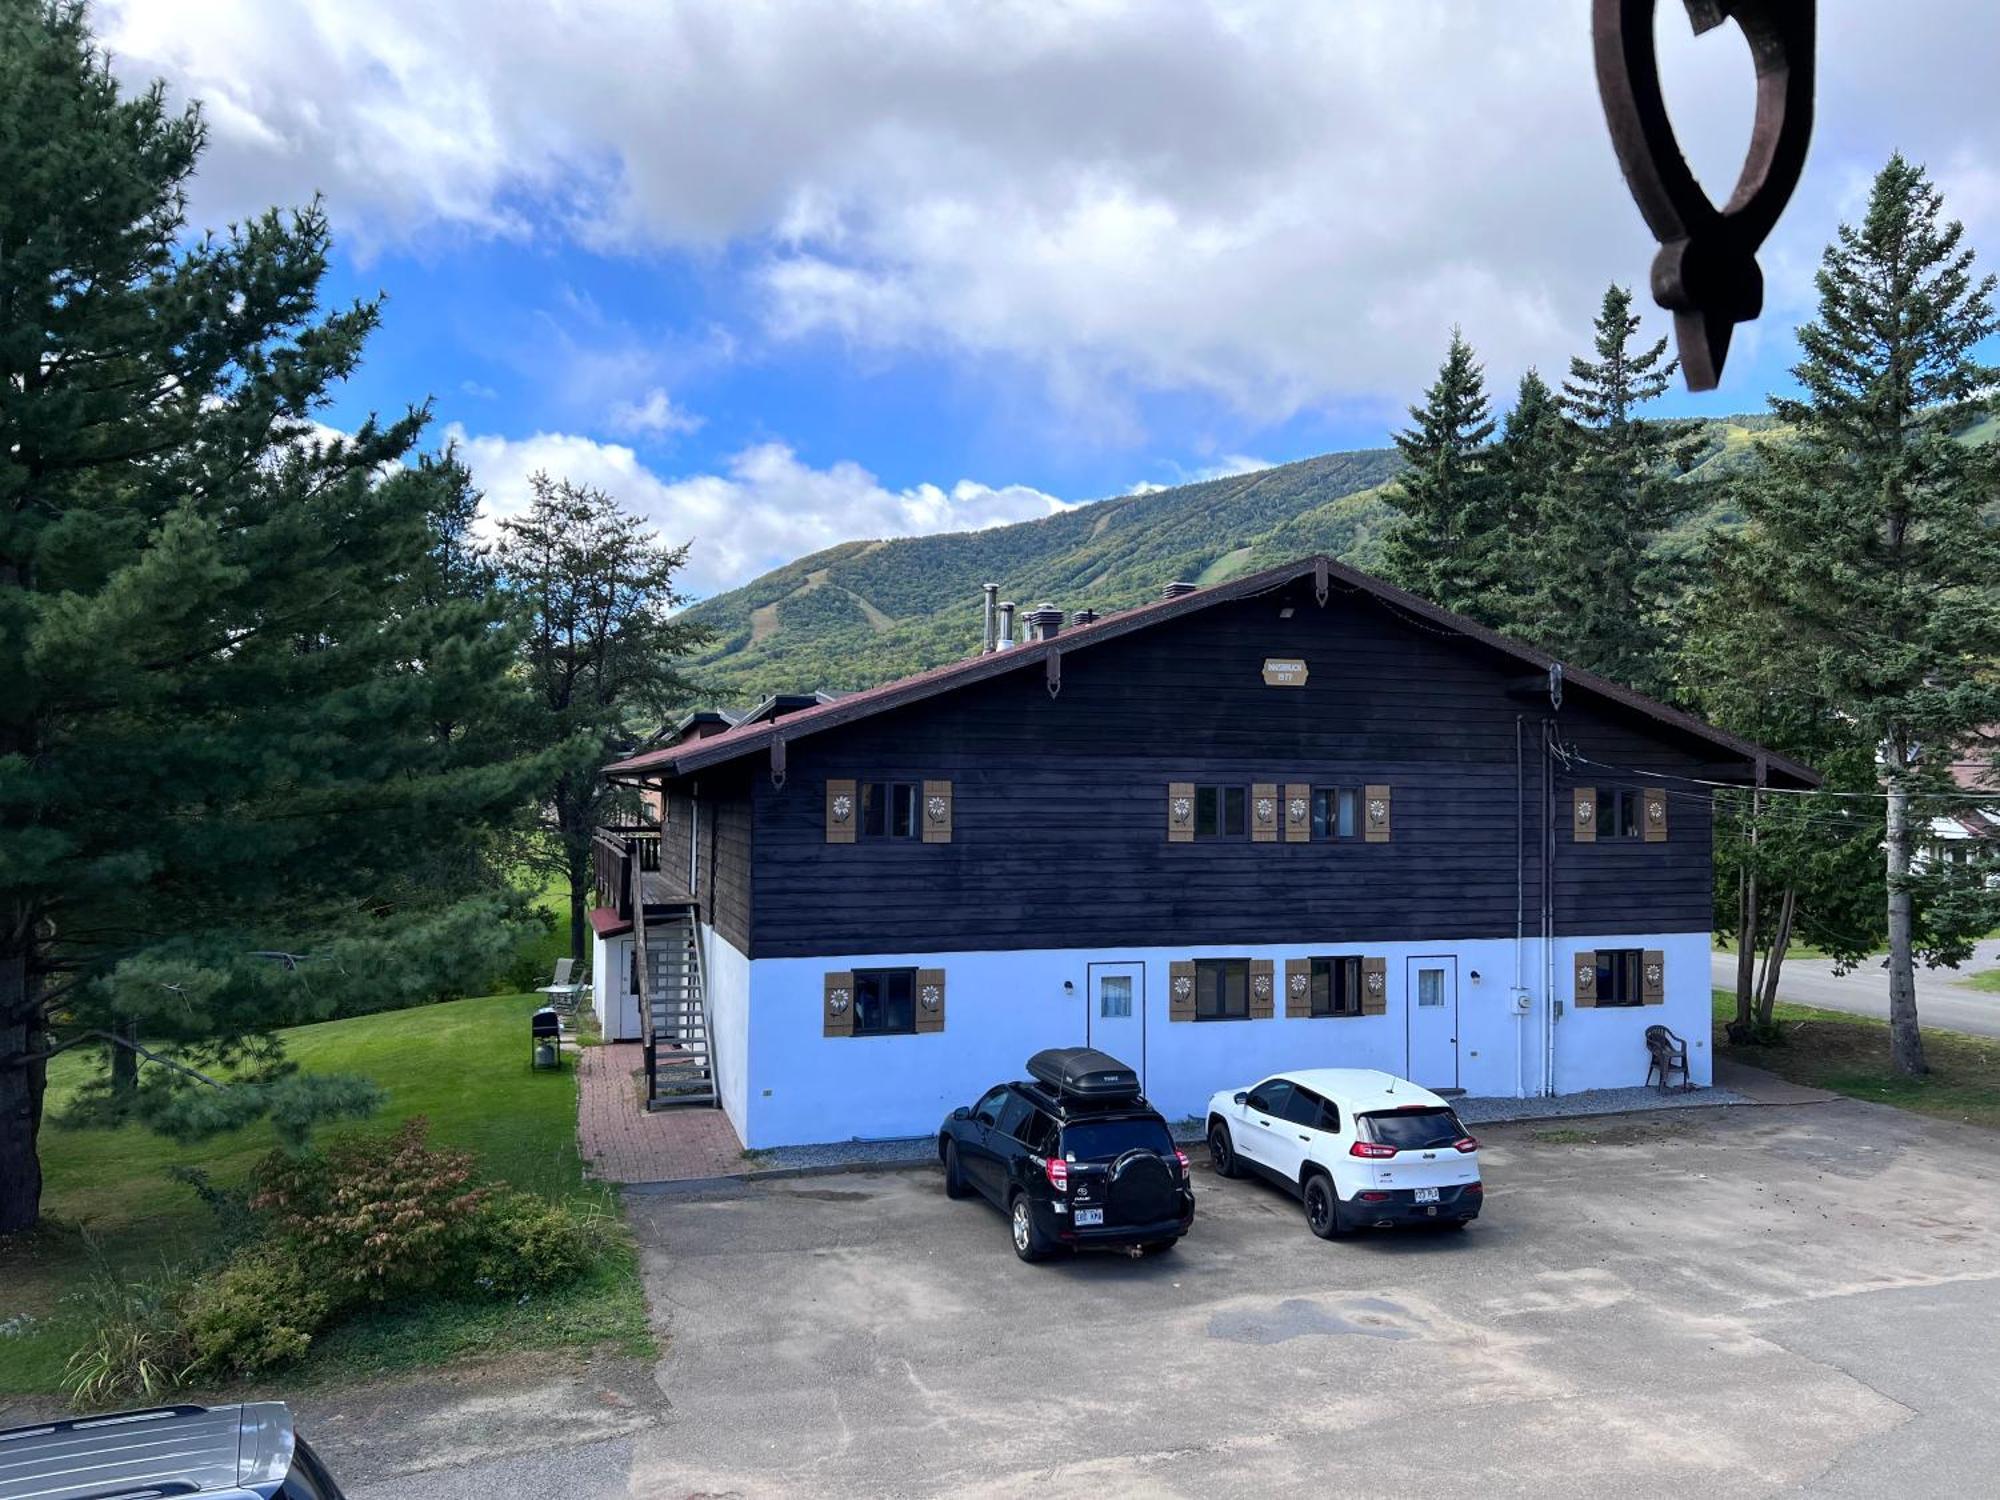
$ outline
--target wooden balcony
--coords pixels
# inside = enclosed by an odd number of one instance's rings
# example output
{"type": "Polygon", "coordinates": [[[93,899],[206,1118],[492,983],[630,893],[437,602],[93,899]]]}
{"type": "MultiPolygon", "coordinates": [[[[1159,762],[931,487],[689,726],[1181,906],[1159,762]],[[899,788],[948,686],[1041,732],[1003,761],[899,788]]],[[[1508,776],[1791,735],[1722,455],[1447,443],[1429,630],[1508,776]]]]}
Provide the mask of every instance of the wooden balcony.
{"type": "Polygon", "coordinates": [[[685,885],[685,872],[674,873],[663,870],[661,835],[657,828],[600,828],[593,837],[592,858],[596,905],[617,911],[621,919],[632,919],[633,874],[636,868],[645,905],[650,908],[685,905],[693,900],[685,885]]]}

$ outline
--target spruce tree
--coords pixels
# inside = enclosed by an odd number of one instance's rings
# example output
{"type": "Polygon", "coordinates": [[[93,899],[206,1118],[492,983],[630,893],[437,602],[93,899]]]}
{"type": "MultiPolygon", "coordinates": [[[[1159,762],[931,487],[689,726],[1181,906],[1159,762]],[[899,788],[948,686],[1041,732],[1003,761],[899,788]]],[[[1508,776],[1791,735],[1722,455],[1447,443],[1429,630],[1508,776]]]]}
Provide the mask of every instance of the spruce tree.
{"type": "Polygon", "coordinates": [[[1535,607],[1536,581],[1545,565],[1536,542],[1543,515],[1571,463],[1570,427],[1556,395],[1532,367],[1522,377],[1491,458],[1498,491],[1499,523],[1489,551],[1493,560],[1484,622],[1528,641],[1539,638],[1539,621],[1535,607]]]}
{"type": "Polygon", "coordinates": [[[1409,408],[1414,425],[1394,436],[1405,466],[1389,498],[1399,513],[1384,542],[1384,572],[1392,582],[1448,609],[1481,618],[1493,577],[1492,534],[1499,519],[1500,488],[1492,471],[1489,447],[1495,428],[1485,388],[1483,370],[1458,329],[1454,328],[1446,357],[1422,405],[1409,408]]]}
{"type": "Polygon", "coordinates": [[[1606,290],[1595,325],[1594,358],[1574,357],[1559,403],[1570,425],[1569,462],[1542,499],[1534,540],[1539,569],[1534,610],[1537,643],[1565,660],[1659,695],[1668,690],[1667,618],[1676,583],[1650,549],[1659,532],[1685,512],[1689,498],[1666,471],[1677,429],[1640,417],[1641,409],[1664,392],[1675,368],[1665,341],[1635,345],[1640,326],[1628,291],[1615,285],[1606,290]]]}
{"type": "Polygon", "coordinates": [[[2000,534],[1990,512],[2000,493],[2000,448],[1958,441],[1967,425],[1992,411],[1999,372],[1978,360],[1977,347],[1996,331],[1992,277],[1976,278],[1960,224],[1942,219],[1942,198],[1921,168],[1897,156],[1878,174],[1860,227],[1842,226],[1817,272],[1818,314],[1799,334],[1803,357],[1793,370],[1801,394],[1771,403],[1790,437],[1762,445],[1758,470],[1740,492],[1748,524],[1731,570],[1797,673],[1877,748],[1887,811],[1883,855],[1893,1062],[1906,1075],[1925,1070],[1914,983],[1914,956],[1954,962],[1994,915],[1974,885],[1953,886],[1947,872],[1915,869],[1916,822],[1952,804],[1949,764],[1980,727],[2000,721],[2000,534]]]}
{"type": "Polygon", "coordinates": [[[316,1119],[368,1108],[372,1091],[359,1081],[297,1075],[285,1065],[272,1029],[354,1004],[441,994],[491,966],[516,937],[510,899],[471,876],[546,767],[470,728],[505,720],[515,642],[494,599],[466,590],[426,597],[426,566],[467,483],[454,463],[406,464],[425,423],[420,410],[331,438],[314,421],[330,388],[355,370],[378,309],[320,306],[330,238],[320,211],[263,215],[222,236],[187,237],[183,196],[204,144],[199,113],[169,111],[159,87],[124,96],[91,38],[81,4],[0,0],[0,423],[0,942],[0,1233],[30,1228],[40,1215],[40,1135],[49,1058],[76,1046],[146,1049],[128,1102],[162,1127],[195,1134],[268,1113],[293,1141],[316,1119]]]}

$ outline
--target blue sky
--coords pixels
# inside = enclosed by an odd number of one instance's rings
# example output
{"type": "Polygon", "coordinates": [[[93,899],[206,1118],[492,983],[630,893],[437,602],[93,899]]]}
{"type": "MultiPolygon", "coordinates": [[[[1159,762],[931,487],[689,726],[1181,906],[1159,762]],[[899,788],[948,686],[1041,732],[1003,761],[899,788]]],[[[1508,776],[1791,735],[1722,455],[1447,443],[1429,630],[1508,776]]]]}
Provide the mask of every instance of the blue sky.
{"type": "MultiPolygon", "coordinates": [[[[439,441],[456,440],[502,515],[538,466],[602,485],[696,551],[689,582],[707,593],[836,540],[993,524],[1132,489],[1386,441],[1458,323],[1482,354],[1501,401],[1529,363],[1559,377],[1610,279],[1643,286],[1652,251],[1603,137],[1581,0],[1501,5],[1414,0],[1303,8],[1277,1],[987,0],[979,4],[758,5],[717,0],[554,7],[435,0],[420,9],[378,0],[101,0],[96,14],[123,77],[204,101],[212,140],[192,209],[202,224],[322,193],[340,237],[333,296],[387,295],[383,327],[363,372],[325,418],[336,425],[429,396],[439,441]]],[[[1754,410],[1785,378],[1818,251],[1892,148],[1928,162],[1955,212],[2000,261],[2000,126],[1989,100],[2000,15],[1965,0],[1823,0],[1820,123],[1807,179],[1766,255],[1767,319],[1739,336],[1722,392],[1661,402],[1662,414],[1754,410]]],[[[1750,69],[1733,27],[1695,43],[1677,6],[1660,7],[1670,101],[1703,180],[1730,179],[1749,124],[1750,69]]]]}

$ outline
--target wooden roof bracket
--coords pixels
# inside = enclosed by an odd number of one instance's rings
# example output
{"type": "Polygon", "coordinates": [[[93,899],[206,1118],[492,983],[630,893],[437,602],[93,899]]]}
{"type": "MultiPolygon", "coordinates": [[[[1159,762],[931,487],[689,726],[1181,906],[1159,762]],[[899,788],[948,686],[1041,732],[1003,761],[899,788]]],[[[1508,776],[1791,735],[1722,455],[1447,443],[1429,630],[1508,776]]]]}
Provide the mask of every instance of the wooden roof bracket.
{"type": "Polygon", "coordinates": [[[1324,608],[1328,601],[1330,589],[1330,577],[1328,559],[1323,554],[1315,557],[1315,597],[1318,605],[1324,608]]]}
{"type": "Polygon", "coordinates": [[[1046,654],[1046,685],[1049,696],[1053,699],[1058,696],[1061,688],[1061,652],[1052,646],[1046,654]]]}
{"type": "Polygon", "coordinates": [[[782,790],[787,779],[787,754],[785,738],[781,735],[773,737],[769,750],[771,782],[774,788],[782,790]]]}
{"type": "Polygon", "coordinates": [[[1749,46],[1756,74],[1756,108],[1749,149],[1734,191],[1720,210],[1710,202],[1684,157],[1667,111],[1659,74],[1654,28],[1657,0],[1593,0],[1595,62],[1607,125],[1631,193],[1660,246],[1650,274],[1655,301],[1673,314],[1678,352],[1689,390],[1712,391],[1719,381],[1735,323],[1753,321],[1762,312],[1764,287],[1755,255],[1778,221],[1801,177],[1813,128],[1816,0],[1684,0],[1697,36],[1734,18],[1749,46]]]}

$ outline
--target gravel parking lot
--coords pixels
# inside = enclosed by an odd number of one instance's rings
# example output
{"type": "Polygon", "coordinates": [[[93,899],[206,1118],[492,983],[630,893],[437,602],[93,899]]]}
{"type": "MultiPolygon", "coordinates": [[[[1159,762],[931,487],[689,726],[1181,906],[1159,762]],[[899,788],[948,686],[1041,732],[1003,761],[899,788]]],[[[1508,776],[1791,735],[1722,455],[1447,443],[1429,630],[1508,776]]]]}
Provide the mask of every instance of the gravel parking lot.
{"type": "MultiPolygon", "coordinates": [[[[630,1199],[669,1349],[656,1374],[666,1404],[633,1432],[574,1452],[572,1495],[1418,1494],[1446,1487],[1547,1495],[1985,1492],[2000,1464],[2000,1366],[1989,1356],[2000,1344],[2000,1147],[1990,1133],[1844,1103],[1495,1127],[1487,1131],[1488,1215],[1464,1235],[1385,1234],[1321,1244],[1276,1189],[1198,1172],[1198,1224],[1179,1250],[1157,1258],[1089,1257],[1032,1268],[1013,1259],[999,1214],[977,1202],[949,1203],[931,1172],[844,1175],[630,1199]]],[[[511,1484],[499,1460],[362,1492],[427,1500],[511,1484]]]]}

